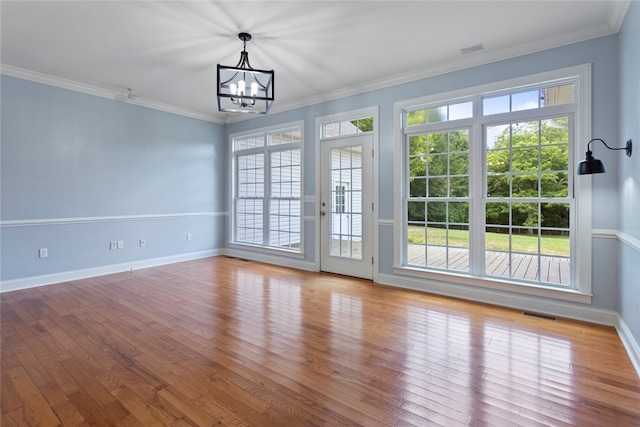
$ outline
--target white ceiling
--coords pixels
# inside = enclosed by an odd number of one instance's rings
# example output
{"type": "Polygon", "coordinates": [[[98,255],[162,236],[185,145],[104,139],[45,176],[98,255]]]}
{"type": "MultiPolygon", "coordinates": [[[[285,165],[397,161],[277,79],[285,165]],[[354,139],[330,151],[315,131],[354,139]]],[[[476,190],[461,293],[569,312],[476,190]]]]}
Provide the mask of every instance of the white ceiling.
{"type": "Polygon", "coordinates": [[[139,97],[132,102],[222,123],[239,119],[238,115],[227,117],[216,110],[216,64],[236,65],[243,45],[236,35],[243,31],[251,33],[254,39],[246,45],[253,68],[275,70],[275,102],[271,112],[281,111],[333,98],[614,33],[618,31],[629,4],[627,0],[547,1],[543,0],[475,1],[270,1],[8,1],[0,2],[2,73],[118,99],[131,87],[139,97]],[[461,49],[483,44],[483,50],[463,55],[461,49]]]}

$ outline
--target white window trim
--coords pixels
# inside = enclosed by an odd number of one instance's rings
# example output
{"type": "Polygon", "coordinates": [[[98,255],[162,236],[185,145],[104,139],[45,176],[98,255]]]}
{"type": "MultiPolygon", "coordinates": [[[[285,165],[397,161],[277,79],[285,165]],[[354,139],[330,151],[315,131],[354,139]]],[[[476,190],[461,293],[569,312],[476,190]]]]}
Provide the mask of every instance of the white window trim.
{"type": "MultiPolygon", "coordinates": [[[[304,228],[304,206],[305,202],[304,189],[304,148],[305,144],[304,121],[297,121],[253,129],[233,133],[229,135],[229,168],[231,176],[229,183],[228,193],[230,196],[230,202],[229,241],[229,248],[249,250],[255,252],[262,252],[266,254],[281,255],[296,258],[304,258],[305,237],[304,228]],[[266,133],[296,127],[300,128],[302,140],[300,144],[301,166],[301,209],[300,222],[301,226],[300,233],[300,251],[290,249],[239,242],[235,242],[236,195],[235,191],[237,180],[235,153],[233,146],[233,142],[235,138],[257,134],[266,133]]],[[[277,151],[283,144],[274,146],[277,151]]],[[[241,150],[244,151],[251,151],[255,149],[241,150]]]]}
{"type": "MultiPolygon", "coordinates": [[[[570,150],[569,160],[575,165],[581,160],[587,144],[591,137],[591,64],[576,66],[434,95],[394,103],[394,151],[395,163],[394,186],[397,190],[394,197],[394,273],[401,275],[447,283],[453,283],[498,290],[589,304],[592,300],[591,259],[592,233],[591,176],[584,176],[577,180],[574,176],[570,177],[574,190],[577,221],[575,243],[571,248],[573,254],[572,263],[572,274],[576,274],[576,289],[553,288],[540,285],[478,277],[450,272],[444,273],[413,268],[403,265],[403,244],[406,240],[404,221],[403,197],[406,191],[404,148],[403,111],[419,105],[446,102],[451,103],[494,92],[512,91],[519,88],[562,79],[575,78],[576,110],[575,115],[574,142],[570,150]]],[[[481,129],[474,125],[472,139],[481,140],[481,129]]],[[[480,117],[480,106],[475,104],[474,117],[480,117]]],[[[469,214],[478,215],[478,211],[469,214]]]]}

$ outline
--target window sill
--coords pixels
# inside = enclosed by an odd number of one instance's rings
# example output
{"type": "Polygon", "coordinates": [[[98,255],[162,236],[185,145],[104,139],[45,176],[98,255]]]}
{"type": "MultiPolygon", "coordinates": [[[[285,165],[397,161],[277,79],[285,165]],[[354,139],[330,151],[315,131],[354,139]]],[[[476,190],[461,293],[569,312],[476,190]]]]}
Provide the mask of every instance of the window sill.
{"type": "Polygon", "coordinates": [[[271,247],[239,243],[229,243],[229,248],[238,250],[247,251],[255,253],[262,253],[271,255],[284,256],[295,258],[304,258],[304,253],[300,251],[271,247]]]}
{"type": "Polygon", "coordinates": [[[550,298],[567,301],[585,304],[591,304],[592,300],[592,294],[585,293],[574,289],[567,289],[548,287],[527,283],[514,282],[489,278],[472,277],[472,276],[461,274],[430,271],[403,266],[394,266],[394,273],[399,275],[412,277],[422,279],[427,281],[432,285],[448,285],[452,286],[459,285],[478,287],[493,290],[527,295],[545,298],[550,298]]]}

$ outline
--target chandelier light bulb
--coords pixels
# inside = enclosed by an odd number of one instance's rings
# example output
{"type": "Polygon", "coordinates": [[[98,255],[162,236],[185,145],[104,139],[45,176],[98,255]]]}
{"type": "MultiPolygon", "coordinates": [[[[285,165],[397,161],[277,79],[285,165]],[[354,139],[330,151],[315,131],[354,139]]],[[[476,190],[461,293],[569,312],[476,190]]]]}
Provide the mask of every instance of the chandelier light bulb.
{"type": "Polygon", "coordinates": [[[236,95],[237,91],[237,87],[236,84],[232,83],[231,85],[230,83],[230,91],[232,95],[236,95]]]}
{"type": "Polygon", "coordinates": [[[251,96],[256,96],[258,92],[258,86],[257,82],[252,82],[251,85],[251,96]]]}
{"type": "Polygon", "coordinates": [[[244,80],[240,80],[238,83],[238,95],[242,96],[243,95],[245,94],[245,82],[244,80]]]}

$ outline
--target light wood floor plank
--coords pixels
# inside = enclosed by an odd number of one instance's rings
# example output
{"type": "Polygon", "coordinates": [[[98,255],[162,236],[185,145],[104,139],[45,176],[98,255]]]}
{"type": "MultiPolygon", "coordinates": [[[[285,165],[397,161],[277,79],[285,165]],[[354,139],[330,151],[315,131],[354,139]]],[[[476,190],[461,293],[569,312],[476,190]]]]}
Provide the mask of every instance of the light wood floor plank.
{"type": "Polygon", "coordinates": [[[640,381],[614,329],[560,318],[556,322],[524,316],[515,310],[377,285],[360,279],[295,270],[236,259],[217,257],[2,294],[0,379],[2,388],[0,425],[125,426],[158,425],[193,426],[223,425],[236,426],[429,426],[433,425],[456,426],[640,426],[640,381]]]}

